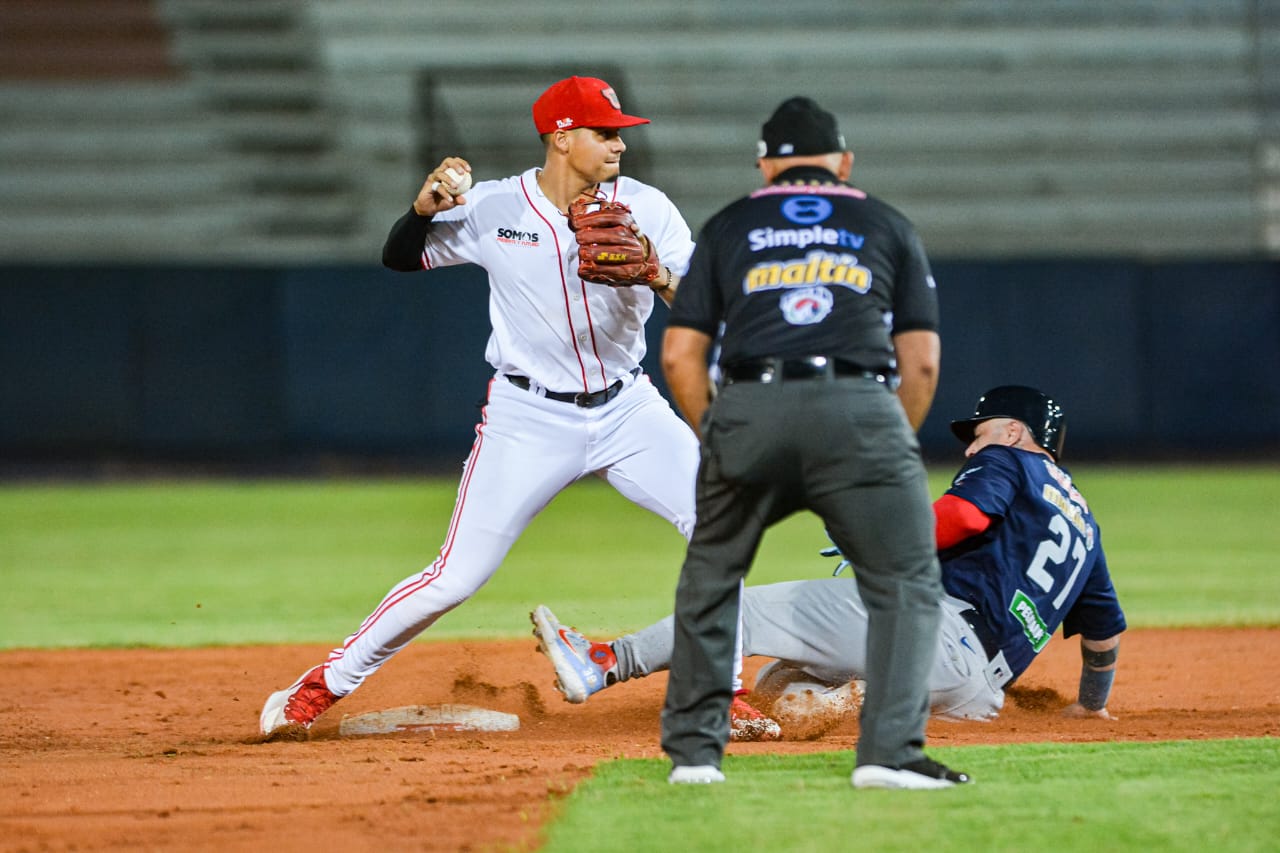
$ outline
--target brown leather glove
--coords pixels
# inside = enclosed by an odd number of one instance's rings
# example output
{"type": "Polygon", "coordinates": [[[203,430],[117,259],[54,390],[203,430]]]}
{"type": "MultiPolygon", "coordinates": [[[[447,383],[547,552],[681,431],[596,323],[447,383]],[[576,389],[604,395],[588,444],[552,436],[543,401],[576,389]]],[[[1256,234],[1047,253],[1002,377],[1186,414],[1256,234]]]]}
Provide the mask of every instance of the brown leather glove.
{"type": "Polygon", "coordinates": [[[628,205],[596,199],[578,199],[569,208],[569,227],[574,231],[579,247],[579,276],[584,280],[612,286],[646,285],[658,277],[660,269],[658,259],[650,241],[639,231],[628,205]]]}

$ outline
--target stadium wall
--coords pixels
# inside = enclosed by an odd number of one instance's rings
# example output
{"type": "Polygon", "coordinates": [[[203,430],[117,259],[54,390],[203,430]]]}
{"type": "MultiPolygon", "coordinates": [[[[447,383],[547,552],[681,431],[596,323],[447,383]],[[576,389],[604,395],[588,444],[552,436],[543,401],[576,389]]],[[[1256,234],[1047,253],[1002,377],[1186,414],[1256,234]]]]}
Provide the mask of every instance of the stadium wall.
{"type": "MultiPolygon", "coordinates": [[[[366,266],[268,267],[65,266],[39,265],[0,269],[0,458],[10,470],[62,461],[122,460],[296,462],[321,459],[408,460],[449,470],[467,453],[490,371],[483,358],[488,329],[486,280],[477,268],[463,267],[415,277],[366,266]]],[[[921,436],[927,456],[951,460],[957,450],[946,421],[970,408],[983,389],[1001,383],[1030,383],[1055,394],[1069,411],[1071,458],[1196,458],[1241,453],[1276,453],[1280,443],[1280,265],[1263,261],[1147,263],[1109,260],[943,261],[935,263],[943,314],[943,374],[935,405],[921,436]]],[[[662,386],[657,354],[667,310],[658,306],[650,322],[647,372],[662,386]]]]}

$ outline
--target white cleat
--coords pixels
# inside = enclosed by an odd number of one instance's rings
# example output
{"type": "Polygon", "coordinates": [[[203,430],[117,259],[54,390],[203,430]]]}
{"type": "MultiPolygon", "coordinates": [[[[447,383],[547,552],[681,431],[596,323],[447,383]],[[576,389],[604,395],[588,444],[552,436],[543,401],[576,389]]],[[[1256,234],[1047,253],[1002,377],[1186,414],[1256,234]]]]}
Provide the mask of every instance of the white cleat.
{"type": "Polygon", "coordinates": [[[967,774],[951,770],[945,766],[926,757],[895,767],[868,764],[856,767],[850,780],[854,788],[872,788],[926,790],[949,788],[957,785],[970,783],[971,779],[967,774]]]}
{"type": "Polygon", "coordinates": [[[674,766],[668,777],[669,784],[706,784],[721,783],[725,781],[725,776],[719,769],[711,765],[698,765],[694,766],[674,766]]]}

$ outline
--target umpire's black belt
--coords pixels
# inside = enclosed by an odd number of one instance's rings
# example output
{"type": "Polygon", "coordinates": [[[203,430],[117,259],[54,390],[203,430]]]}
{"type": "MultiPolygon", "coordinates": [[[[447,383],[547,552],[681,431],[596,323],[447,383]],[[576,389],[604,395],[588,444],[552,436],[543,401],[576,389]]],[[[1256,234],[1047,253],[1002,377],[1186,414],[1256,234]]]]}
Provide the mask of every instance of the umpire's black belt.
{"type": "Polygon", "coordinates": [[[893,374],[888,368],[871,369],[844,359],[821,356],[809,356],[798,358],[762,358],[735,362],[722,368],[722,385],[746,382],[770,383],[782,381],[810,379],[832,379],[838,377],[860,377],[889,385],[893,374]]]}
{"type": "MultiPolygon", "coordinates": [[[[594,408],[604,405],[616,397],[621,391],[624,386],[624,379],[618,379],[606,388],[595,392],[558,392],[542,389],[540,393],[548,399],[560,402],[569,402],[583,408],[594,408]]],[[[505,378],[512,384],[523,390],[532,390],[532,384],[529,378],[519,375],[505,374],[505,378]]],[[[642,369],[637,367],[629,371],[632,377],[638,376],[642,369]]]]}
{"type": "Polygon", "coordinates": [[[960,617],[968,624],[982,645],[988,660],[994,660],[1000,652],[1000,646],[995,637],[991,634],[976,608],[969,608],[959,613],[960,617]]]}

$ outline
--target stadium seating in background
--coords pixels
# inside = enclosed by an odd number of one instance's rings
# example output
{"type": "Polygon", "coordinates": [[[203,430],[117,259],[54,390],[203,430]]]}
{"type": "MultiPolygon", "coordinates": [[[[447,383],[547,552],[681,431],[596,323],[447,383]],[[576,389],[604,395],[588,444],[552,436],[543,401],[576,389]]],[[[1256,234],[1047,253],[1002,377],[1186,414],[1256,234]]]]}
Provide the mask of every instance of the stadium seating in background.
{"type": "Polygon", "coordinates": [[[0,4],[0,81],[99,81],[103,79],[162,79],[174,77],[177,71],[170,54],[167,29],[158,18],[153,0],[12,0],[0,4]]]}
{"type": "Polygon", "coordinates": [[[1048,257],[1173,258],[1266,256],[1280,246],[1280,116],[1271,87],[1280,76],[1279,22],[1255,14],[1249,0],[1069,0],[1054,4],[993,0],[908,5],[894,0],[789,0],[784,9],[750,0],[673,0],[585,5],[567,0],[431,0],[39,0],[0,6],[5,75],[0,75],[0,262],[374,263],[388,223],[406,206],[432,159],[448,149],[472,158],[479,178],[503,176],[541,160],[528,115],[530,98],[555,77],[574,71],[608,77],[625,96],[628,108],[655,121],[628,132],[627,170],[666,189],[695,228],[720,205],[757,185],[753,149],[762,117],[785,96],[809,93],[838,115],[857,156],[853,182],[890,200],[916,221],[934,257],[963,259],[1048,257]],[[60,50],[61,27],[74,36],[60,50]]]}

